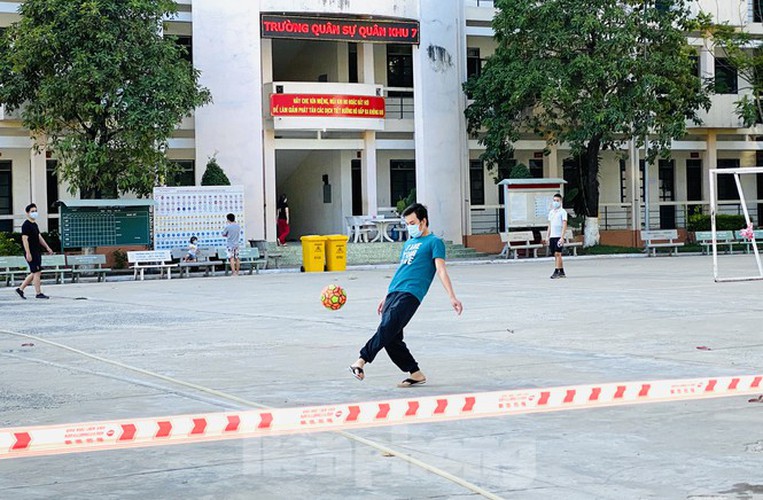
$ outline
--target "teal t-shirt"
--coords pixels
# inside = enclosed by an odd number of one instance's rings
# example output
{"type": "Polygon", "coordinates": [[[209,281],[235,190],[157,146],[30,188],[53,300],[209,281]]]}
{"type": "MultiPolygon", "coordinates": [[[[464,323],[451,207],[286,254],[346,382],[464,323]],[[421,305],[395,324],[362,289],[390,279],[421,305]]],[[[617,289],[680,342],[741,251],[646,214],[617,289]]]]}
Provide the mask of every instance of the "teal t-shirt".
{"type": "Polygon", "coordinates": [[[409,239],[404,245],[401,253],[400,264],[389,286],[388,293],[397,292],[407,292],[412,294],[421,302],[426,294],[433,280],[436,271],[435,258],[445,259],[446,255],[445,245],[441,239],[431,233],[423,237],[409,239]]]}

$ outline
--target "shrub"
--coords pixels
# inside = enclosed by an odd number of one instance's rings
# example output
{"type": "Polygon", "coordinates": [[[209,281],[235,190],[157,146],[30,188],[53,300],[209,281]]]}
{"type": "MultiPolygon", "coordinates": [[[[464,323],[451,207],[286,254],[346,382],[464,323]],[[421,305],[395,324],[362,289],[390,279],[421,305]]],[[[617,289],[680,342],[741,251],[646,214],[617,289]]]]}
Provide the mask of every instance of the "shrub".
{"type": "Polygon", "coordinates": [[[23,249],[21,245],[15,241],[9,233],[4,232],[0,232],[0,255],[4,256],[23,255],[23,249]]]}
{"type": "Polygon", "coordinates": [[[230,181],[227,176],[217,162],[216,156],[210,157],[201,181],[201,186],[212,186],[231,185],[230,181]]]}
{"type": "MultiPolygon", "coordinates": [[[[738,215],[718,214],[716,217],[716,230],[730,230],[735,231],[740,230],[746,227],[746,222],[743,215],[738,215]]],[[[701,231],[707,231],[711,230],[711,222],[710,215],[702,214],[694,214],[688,217],[687,230],[692,232],[701,231]]]]}
{"type": "Polygon", "coordinates": [[[114,262],[114,266],[113,264],[114,269],[126,269],[128,264],[127,254],[124,250],[119,249],[112,252],[114,262]]]}
{"type": "Polygon", "coordinates": [[[509,177],[511,179],[528,179],[532,178],[531,172],[527,166],[521,163],[519,163],[514,166],[510,172],[509,177]]]}

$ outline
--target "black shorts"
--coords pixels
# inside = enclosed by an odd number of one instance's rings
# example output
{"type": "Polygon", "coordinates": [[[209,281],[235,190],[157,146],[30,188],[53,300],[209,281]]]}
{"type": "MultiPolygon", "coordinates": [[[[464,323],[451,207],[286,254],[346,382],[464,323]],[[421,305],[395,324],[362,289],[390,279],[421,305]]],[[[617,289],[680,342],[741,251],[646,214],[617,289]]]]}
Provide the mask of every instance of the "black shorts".
{"type": "Polygon", "coordinates": [[[32,260],[27,262],[31,273],[36,273],[42,271],[41,267],[42,255],[32,255],[32,260]]]}
{"type": "Polygon", "coordinates": [[[559,242],[561,238],[557,237],[553,237],[549,239],[549,243],[548,248],[550,253],[554,254],[555,253],[561,253],[563,250],[563,245],[560,245],[559,242]]]}

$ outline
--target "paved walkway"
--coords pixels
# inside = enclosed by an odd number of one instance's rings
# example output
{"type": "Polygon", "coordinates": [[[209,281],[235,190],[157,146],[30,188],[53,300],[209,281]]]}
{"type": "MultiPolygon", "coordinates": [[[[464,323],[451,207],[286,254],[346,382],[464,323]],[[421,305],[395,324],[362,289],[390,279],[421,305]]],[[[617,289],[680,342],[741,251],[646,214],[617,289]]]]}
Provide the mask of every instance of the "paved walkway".
{"type": "MultiPolygon", "coordinates": [[[[663,257],[655,259],[635,258],[568,259],[566,280],[548,280],[553,267],[549,260],[450,266],[450,272],[466,312],[457,318],[437,281],[405,335],[430,380],[426,386],[405,390],[394,387],[403,377],[383,354],[368,369],[366,382],[353,380],[346,368],[377,324],[375,308],[394,270],[389,267],[323,274],[271,273],[239,277],[45,286],[51,301],[19,300],[10,288],[0,291],[0,330],[34,335],[128,365],[214,389],[261,404],[279,407],[504,389],[586,383],[760,373],[763,369],[761,282],[714,284],[709,257],[663,257]],[[350,300],[339,313],[324,310],[317,299],[322,286],[334,281],[346,287],[350,300]]],[[[752,498],[763,493],[763,404],[748,403],[749,396],[679,403],[668,403],[360,430],[354,434],[410,455],[503,498],[752,498]]],[[[342,498],[448,498],[471,495],[470,489],[341,435],[330,433],[0,461],[0,498],[342,498]]],[[[0,427],[47,424],[212,411],[243,407],[227,398],[182,387],[57,348],[0,332],[0,427]]],[[[750,256],[723,257],[720,265],[730,272],[753,274],[756,268],[750,256]]]]}

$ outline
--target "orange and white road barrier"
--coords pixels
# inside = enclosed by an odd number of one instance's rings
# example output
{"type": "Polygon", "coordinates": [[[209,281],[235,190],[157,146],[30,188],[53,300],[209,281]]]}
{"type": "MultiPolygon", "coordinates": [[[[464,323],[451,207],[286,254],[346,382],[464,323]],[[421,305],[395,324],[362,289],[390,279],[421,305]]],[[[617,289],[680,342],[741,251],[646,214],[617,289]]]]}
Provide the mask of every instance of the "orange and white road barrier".
{"type": "Polygon", "coordinates": [[[481,393],[415,397],[395,400],[290,408],[228,412],[31,427],[0,428],[0,459],[7,459],[67,453],[192,443],[299,433],[318,432],[429,422],[437,422],[542,412],[688,400],[756,394],[763,391],[763,375],[613,383],[546,388],[498,391],[481,393]]]}

